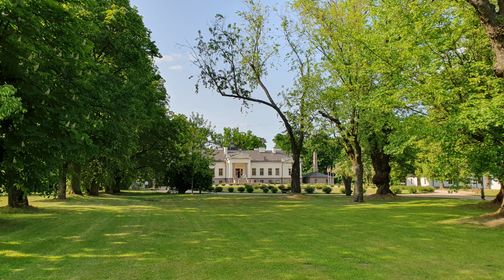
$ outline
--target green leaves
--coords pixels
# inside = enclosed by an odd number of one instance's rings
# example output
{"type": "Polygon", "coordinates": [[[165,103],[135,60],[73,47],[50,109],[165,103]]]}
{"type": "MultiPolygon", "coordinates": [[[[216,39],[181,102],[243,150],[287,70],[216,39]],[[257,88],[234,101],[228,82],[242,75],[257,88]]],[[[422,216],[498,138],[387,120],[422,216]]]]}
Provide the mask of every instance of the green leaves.
{"type": "Polygon", "coordinates": [[[16,91],[14,87],[9,85],[0,86],[0,121],[6,119],[15,114],[23,111],[21,100],[20,98],[15,96],[16,91]]]}

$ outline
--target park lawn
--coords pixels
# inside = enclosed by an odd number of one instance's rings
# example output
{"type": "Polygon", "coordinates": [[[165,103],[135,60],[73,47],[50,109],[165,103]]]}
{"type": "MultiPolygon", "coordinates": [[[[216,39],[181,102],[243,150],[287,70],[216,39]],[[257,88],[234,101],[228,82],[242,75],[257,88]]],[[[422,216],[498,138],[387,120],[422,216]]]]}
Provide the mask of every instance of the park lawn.
{"type": "MultiPolygon", "coordinates": [[[[30,197],[34,210],[11,210],[4,207],[0,208],[0,279],[277,279],[504,279],[504,248],[502,244],[503,228],[493,228],[457,223],[456,220],[489,212],[473,200],[400,198],[392,201],[373,201],[357,205],[340,195],[293,196],[281,195],[176,195],[137,193],[127,193],[122,195],[93,198],[72,197],[65,202],[38,197],[30,197]]],[[[6,205],[6,197],[0,197],[0,205],[6,205]]]]}

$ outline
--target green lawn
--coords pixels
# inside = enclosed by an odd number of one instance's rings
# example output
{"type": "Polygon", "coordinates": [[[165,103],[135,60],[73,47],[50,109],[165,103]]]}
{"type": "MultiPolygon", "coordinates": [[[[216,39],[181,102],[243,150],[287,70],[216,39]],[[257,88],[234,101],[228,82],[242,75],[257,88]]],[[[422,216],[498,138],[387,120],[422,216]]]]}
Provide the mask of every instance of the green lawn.
{"type": "MultiPolygon", "coordinates": [[[[403,198],[389,202],[374,201],[359,205],[352,204],[343,196],[332,195],[302,196],[291,197],[282,195],[221,195],[185,196],[130,193],[117,196],[106,196],[98,198],[71,198],[66,202],[34,197],[29,198],[36,209],[19,211],[0,208],[0,279],[274,279],[504,279],[503,228],[490,228],[453,222],[457,219],[478,215],[488,211],[478,206],[478,201],[447,199],[421,199],[403,198]]],[[[0,197],[0,205],[6,205],[6,197],[0,197]]]]}

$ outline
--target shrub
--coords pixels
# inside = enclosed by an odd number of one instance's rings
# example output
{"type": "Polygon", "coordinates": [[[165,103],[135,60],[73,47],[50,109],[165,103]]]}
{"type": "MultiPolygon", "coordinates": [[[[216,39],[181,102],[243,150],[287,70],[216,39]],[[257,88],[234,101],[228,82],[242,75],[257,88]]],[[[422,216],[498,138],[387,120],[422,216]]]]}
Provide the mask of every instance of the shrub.
{"type": "Polygon", "coordinates": [[[340,187],[342,188],[339,188],[340,193],[342,194],[346,194],[346,192],[345,187],[340,187]]]}
{"type": "Polygon", "coordinates": [[[254,188],[251,186],[246,186],[245,188],[248,194],[249,193],[253,193],[254,192],[254,188]]]}
{"type": "Polygon", "coordinates": [[[277,193],[278,192],[278,188],[277,188],[273,186],[273,188],[271,188],[271,192],[273,193],[277,193]]]}
{"type": "Polygon", "coordinates": [[[245,191],[245,187],[241,186],[237,188],[238,192],[243,193],[245,191]]]}
{"type": "Polygon", "coordinates": [[[315,191],[315,187],[311,186],[307,186],[305,189],[305,192],[308,194],[313,194],[315,191]]]}
{"type": "Polygon", "coordinates": [[[271,190],[274,188],[277,188],[275,186],[271,185],[270,186],[269,184],[268,189],[271,190]]]}
{"type": "Polygon", "coordinates": [[[317,190],[321,190],[324,188],[322,186],[318,185],[316,187],[317,190]]]}
{"type": "Polygon", "coordinates": [[[269,188],[265,187],[263,187],[262,190],[264,193],[268,193],[269,192],[269,188]]]}
{"type": "Polygon", "coordinates": [[[223,187],[219,186],[215,187],[215,192],[218,192],[216,193],[221,192],[223,191],[223,187]]]}
{"type": "Polygon", "coordinates": [[[399,187],[392,187],[391,190],[394,194],[400,194],[402,193],[402,189],[399,187]]]}
{"type": "Polygon", "coordinates": [[[436,190],[432,187],[419,187],[418,190],[419,191],[423,193],[431,193],[435,191],[436,190]]]}
{"type": "Polygon", "coordinates": [[[234,187],[228,187],[228,192],[232,193],[233,191],[234,193],[234,187]]]}
{"type": "Polygon", "coordinates": [[[411,187],[409,190],[411,194],[416,194],[418,191],[419,190],[415,187],[411,187]]]}
{"type": "Polygon", "coordinates": [[[323,187],[322,191],[327,194],[330,194],[332,192],[332,188],[327,186],[323,187]]]}
{"type": "Polygon", "coordinates": [[[210,192],[213,192],[215,188],[216,187],[210,186],[209,186],[207,190],[210,192]]]}

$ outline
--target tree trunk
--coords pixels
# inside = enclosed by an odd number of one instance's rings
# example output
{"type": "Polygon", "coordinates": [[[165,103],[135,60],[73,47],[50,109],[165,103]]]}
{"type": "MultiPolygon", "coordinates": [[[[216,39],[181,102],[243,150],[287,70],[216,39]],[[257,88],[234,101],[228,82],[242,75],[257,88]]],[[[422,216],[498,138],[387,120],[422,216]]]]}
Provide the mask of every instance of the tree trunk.
{"type": "Polygon", "coordinates": [[[112,186],[111,191],[111,192],[109,193],[116,194],[120,193],[122,182],[122,176],[116,175],[114,179],[114,182],[112,186]]]}
{"type": "Polygon", "coordinates": [[[347,196],[351,196],[352,194],[351,184],[352,182],[352,177],[343,176],[343,181],[345,189],[345,195],[347,196]]]}
{"type": "Polygon", "coordinates": [[[375,146],[371,152],[371,156],[372,164],[374,171],[374,175],[372,179],[373,183],[377,186],[377,190],[376,194],[385,195],[394,193],[390,189],[390,174],[391,170],[390,161],[390,156],[386,154],[381,146],[375,146]]]}
{"type": "Polygon", "coordinates": [[[93,196],[98,196],[99,194],[99,185],[96,179],[92,179],[89,186],[86,188],[88,195],[93,196]]]}
{"type": "Polygon", "coordinates": [[[62,200],[66,199],[67,181],[67,176],[68,164],[66,163],[60,168],[59,172],[58,189],[58,193],[57,197],[62,200]]]}
{"type": "Polygon", "coordinates": [[[26,193],[22,190],[14,186],[12,186],[8,188],[8,206],[11,208],[22,208],[27,207],[29,206],[28,199],[26,193]]]}
{"type": "Polygon", "coordinates": [[[496,76],[500,78],[504,78],[504,6],[504,2],[497,0],[498,8],[489,0],[466,0],[475,8],[482,24],[485,29],[488,38],[489,38],[494,55],[494,71],[496,76]]]}
{"type": "Polygon", "coordinates": [[[301,193],[301,183],[300,176],[301,172],[300,167],[300,151],[295,150],[295,152],[293,149],[293,163],[291,171],[291,192],[294,193],[301,193]]]}
{"type": "Polygon", "coordinates": [[[361,152],[360,147],[358,147],[358,151],[356,151],[356,155],[352,161],[353,168],[355,175],[356,181],[355,179],[354,192],[354,202],[362,202],[364,201],[363,194],[364,194],[363,187],[364,168],[363,167],[362,156],[361,152]]]}
{"type": "Polygon", "coordinates": [[[83,195],[83,193],[81,189],[81,168],[80,164],[76,163],[73,163],[72,165],[71,184],[71,188],[74,194],[81,195],[83,195]]]}
{"type": "Polygon", "coordinates": [[[498,193],[493,201],[495,203],[502,204],[504,201],[504,185],[503,180],[499,180],[500,184],[501,182],[501,187],[498,193]]]}

